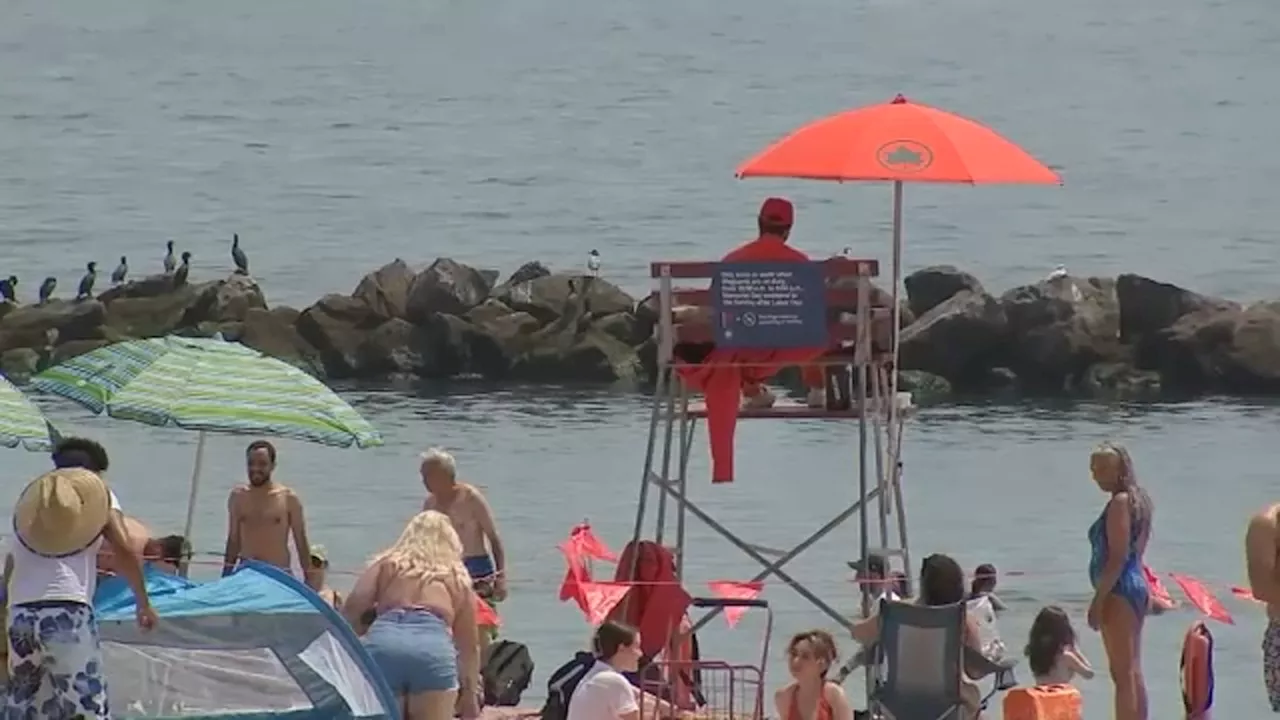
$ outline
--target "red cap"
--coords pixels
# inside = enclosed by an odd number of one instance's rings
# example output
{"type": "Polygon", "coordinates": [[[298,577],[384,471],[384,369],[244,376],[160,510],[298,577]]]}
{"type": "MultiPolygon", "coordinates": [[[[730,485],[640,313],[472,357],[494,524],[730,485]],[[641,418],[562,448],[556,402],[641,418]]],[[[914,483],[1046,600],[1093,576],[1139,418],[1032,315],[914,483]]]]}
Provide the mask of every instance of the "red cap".
{"type": "Polygon", "coordinates": [[[792,226],[794,219],[794,209],[792,203],[786,199],[775,197],[770,197],[763,202],[759,214],[759,220],[770,224],[788,227],[792,226]]]}

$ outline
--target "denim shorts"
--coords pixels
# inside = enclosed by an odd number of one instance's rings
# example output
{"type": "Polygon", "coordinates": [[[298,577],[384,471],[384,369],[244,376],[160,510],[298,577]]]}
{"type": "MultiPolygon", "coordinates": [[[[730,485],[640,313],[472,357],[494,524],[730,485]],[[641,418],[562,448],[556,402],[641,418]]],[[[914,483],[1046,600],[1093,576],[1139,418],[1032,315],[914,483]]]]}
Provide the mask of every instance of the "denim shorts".
{"type": "Polygon", "coordinates": [[[415,694],[421,692],[454,690],[458,688],[458,674],[457,655],[449,627],[439,615],[424,609],[392,609],[379,615],[364,637],[364,644],[393,691],[399,694],[415,694]]]}

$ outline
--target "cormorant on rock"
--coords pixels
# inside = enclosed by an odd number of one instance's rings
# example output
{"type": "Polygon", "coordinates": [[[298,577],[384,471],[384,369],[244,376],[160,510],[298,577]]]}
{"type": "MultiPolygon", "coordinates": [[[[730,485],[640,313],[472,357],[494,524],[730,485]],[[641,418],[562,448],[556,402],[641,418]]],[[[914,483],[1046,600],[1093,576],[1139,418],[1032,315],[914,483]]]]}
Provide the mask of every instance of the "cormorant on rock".
{"type": "Polygon", "coordinates": [[[113,272],[111,278],[113,285],[118,285],[124,282],[128,273],[128,264],[126,256],[121,256],[120,263],[113,272]]]}
{"type": "Polygon", "coordinates": [[[180,287],[186,284],[190,270],[190,266],[191,252],[183,252],[181,255],[181,264],[177,269],[173,276],[173,283],[175,288],[180,287]]]}
{"type": "Polygon", "coordinates": [[[248,275],[249,273],[249,267],[247,255],[240,247],[238,233],[233,234],[233,243],[231,251],[232,258],[238,273],[248,275]]]}
{"type": "Polygon", "coordinates": [[[76,300],[82,300],[92,297],[93,287],[96,281],[96,262],[91,261],[86,264],[87,271],[80,281],[76,300]]]}
{"type": "Polygon", "coordinates": [[[39,304],[46,304],[52,297],[57,285],[57,278],[51,276],[45,278],[38,290],[39,304]]]}
{"type": "Polygon", "coordinates": [[[10,275],[7,279],[0,279],[0,300],[12,302],[16,302],[16,288],[18,284],[18,277],[10,275]]]}
{"type": "Polygon", "coordinates": [[[174,241],[168,241],[166,244],[167,252],[163,260],[163,270],[166,275],[174,273],[176,262],[174,251],[174,241]]]}

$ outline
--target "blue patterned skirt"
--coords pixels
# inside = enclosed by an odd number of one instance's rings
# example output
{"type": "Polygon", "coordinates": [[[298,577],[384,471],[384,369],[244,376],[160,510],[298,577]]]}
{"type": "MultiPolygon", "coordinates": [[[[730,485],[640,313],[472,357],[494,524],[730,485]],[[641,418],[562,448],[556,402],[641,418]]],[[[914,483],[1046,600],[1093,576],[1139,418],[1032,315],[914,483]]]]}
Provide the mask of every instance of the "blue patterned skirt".
{"type": "Polygon", "coordinates": [[[91,607],[83,603],[60,601],[49,601],[17,605],[11,608],[8,623],[9,661],[9,679],[2,718],[8,720],[110,720],[97,623],[91,607]]]}

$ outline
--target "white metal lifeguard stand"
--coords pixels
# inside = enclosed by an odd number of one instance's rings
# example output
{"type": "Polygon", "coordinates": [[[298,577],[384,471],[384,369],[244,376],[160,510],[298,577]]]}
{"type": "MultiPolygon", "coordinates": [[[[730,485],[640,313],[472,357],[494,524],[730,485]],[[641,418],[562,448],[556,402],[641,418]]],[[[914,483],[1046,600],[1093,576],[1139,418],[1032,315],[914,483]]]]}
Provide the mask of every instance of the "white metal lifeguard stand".
{"type": "MultiPolygon", "coordinates": [[[[762,566],[754,581],[776,576],[844,628],[852,628],[853,621],[786,572],[786,564],[857,514],[858,520],[857,556],[865,562],[869,552],[899,558],[911,583],[907,529],[901,485],[902,412],[910,405],[909,394],[891,398],[890,376],[895,366],[890,342],[892,315],[889,307],[874,307],[871,280],[879,271],[878,261],[837,258],[817,262],[826,278],[827,342],[830,352],[810,364],[844,369],[851,380],[848,409],[809,408],[805,403],[779,399],[771,409],[740,409],[739,420],[819,419],[848,422],[858,447],[857,462],[849,468],[848,506],[788,551],[750,543],[687,498],[688,466],[698,421],[706,418],[706,404],[694,400],[676,368],[682,362],[677,355],[677,345],[714,343],[715,331],[708,322],[676,322],[676,308],[704,308],[693,313],[715,322],[713,290],[676,287],[675,281],[706,280],[716,277],[718,262],[655,262],[651,266],[658,317],[656,332],[658,373],[632,541],[641,541],[649,511],[649,488],[657,488],[654,541],[667,544],[668,515],[674,513],[674,551],[679,577],[683,582],[687,516],[692,514],[762,566]]],[[[867,614],[874,588],[862,585],[862,610],[867,614]]],[[[713,609],[692,624],[696,631],[720,612],[713,609]]]]}

